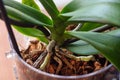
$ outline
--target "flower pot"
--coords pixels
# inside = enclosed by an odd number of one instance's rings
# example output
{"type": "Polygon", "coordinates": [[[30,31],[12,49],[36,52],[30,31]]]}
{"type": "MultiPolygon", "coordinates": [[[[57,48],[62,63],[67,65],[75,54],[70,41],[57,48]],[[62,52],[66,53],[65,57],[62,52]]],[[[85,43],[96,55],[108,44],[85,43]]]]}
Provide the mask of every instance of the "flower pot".
{"type": "MultiPolygon", "coordinates": [[[[13,48],[11,49],[13,50],[9,53],[12,57],[14,62],[13,64],[15,65],[14,69],[15,77],[16,75],[16,80],[107,80],[103,78],[105,77],[107,71],[112,67],[112,64],[111,64],[106,67],[102,68],[102,69],[95,72],[83,75],[71,76],[63,76],[51,74],[47,73],[35,68],[28,64],[17,54],[13,48]]],[[[17,32],[15,32],[16,37],[17,39],[17,43],[18,41],[19,45],[22,45],[19,47],[27,46],[26,43],[26,41],[27,43],[29,38],[26,38],[28,37],[22,35],[17,32]]]]}
{"type": "Polygon", "coordinates": [[[63,76],[51,74],[41,71],[35,68],[28,64],[19,56],[18,55],[16,52],[12,51],[11,54],[15,56],[13,58],[15,66],[14,70],[15,74],[15,75],[17,79],[18,80],[104,80],[104,76],[106,75],[106,71],[108,71],[112,66],[112,64],[111,64],[106,67],[102,68],[102,69],[95,72],[83,75],[71,76],[63,76]]]}
{"type": "MultiPolygon", "coordinates": [[[[35,68],[32,66],[26,63],[15,51],[12,46],[11,44],[12,51],[11,49],[11,52],[7,54],[8,58],[10,56],[12,56],[13,61],[14,63],[13,62],[14,67],[14,71],[16,79],[17,80],[112,80],[112,78],[110,79],[103,79],[106,78],[106,75],[108,71],[112,66],[112,64],[108,65],[108,66],[103,68],[100,70],[87,74],[83,75],[71,76],[64,76],[58,75],[47,73],[35,68]]],[[[15,35],[20,48],[24,48],[23,47],[25,48],[29,45],[25,44],[29,42],[29,38],[25,36],[22,35],[14,30],[15,35]]],[[[118,76],[115,76],[116,80],[117,80],[118,76]]]]}

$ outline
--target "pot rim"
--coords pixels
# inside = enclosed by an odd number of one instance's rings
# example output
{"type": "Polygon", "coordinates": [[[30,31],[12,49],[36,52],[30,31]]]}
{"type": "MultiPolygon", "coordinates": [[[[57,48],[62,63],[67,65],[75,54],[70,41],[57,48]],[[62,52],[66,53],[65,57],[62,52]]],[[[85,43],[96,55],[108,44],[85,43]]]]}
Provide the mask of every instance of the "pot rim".
{"type": "Polygon", "coordinates": [[[93,76],[104,72],[109,69],[109,68],[113,66],[114,65],[110,64],[106,67],[103,68],[97,71],[90,73],[82,75],[72,76],[66,76],[53,74],[48,73],[35,68],[32,66],[28,64],[16,53],[15,53],[19,60],[26,66],[32,70],[39,74],[41,74],[51,77],[65,79],[75,79],[76,77],[76,79],[80,78],[84,78],[93,76]]]}

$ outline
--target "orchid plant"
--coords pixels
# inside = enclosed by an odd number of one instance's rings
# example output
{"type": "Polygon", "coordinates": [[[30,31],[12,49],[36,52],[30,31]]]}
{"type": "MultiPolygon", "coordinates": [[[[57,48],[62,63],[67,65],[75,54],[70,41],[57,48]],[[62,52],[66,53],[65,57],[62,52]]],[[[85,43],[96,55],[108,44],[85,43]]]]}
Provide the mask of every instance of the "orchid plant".
{"type": "Polygon", "coordinates": [[[45,57],[45,61],[49,60],[53,53],[52,49],[57,48],[65,48],[78,55],[86,55],[84,56],[88,57],[91,55],[98,54],[100,53],[107,59],[120,71],[120,28],[119,30],[120,24],[120,0],[73,0],[69,3],[60,11],[59,11],[54,2],[54,0],[38,0],[43,6],[47,12],[48,12],[49,16],[45,15],[40,9],[39,5],[33,0],[22,0],[22,3],[17,2],[13,0],[3,0],[6,9],[9,17],[10,22],[14,27],[16,29],[20,32],[26,35],[34,37],[48,45],[46,49],[49,54],[45,57]],[[99,30],[104,29],[106,29],[112,26],[117,27],[116,29],[111,31],[105,32],[99,32],[99,30]],[[69,31],[66,30],[66,26],[67,27],[72,24],[77,24],[77,25],[73,30],[69,31]]]}

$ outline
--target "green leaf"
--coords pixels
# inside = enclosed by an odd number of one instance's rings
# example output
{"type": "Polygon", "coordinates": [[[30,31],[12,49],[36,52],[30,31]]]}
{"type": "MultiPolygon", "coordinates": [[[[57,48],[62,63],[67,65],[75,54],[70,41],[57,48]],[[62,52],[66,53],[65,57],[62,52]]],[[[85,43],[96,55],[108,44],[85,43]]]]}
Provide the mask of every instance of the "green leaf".
{"type": "Polygon", "coordinates": [[[67,32],[67,34],[74,36],[83,40],[89,43],[93,46],[98,50],[101,52],[102,52],[103,55],[112,63],[120,70],[120,64],[119,66],[120,62],[120,59],[119,61],[120,55],[119,56],[120,52],[120,35],[118,35],[118,32],[120,34],[120,29],[118,30],[117,30],[116,34],[114,30],[113,33],[115,34],[107,33],[109,34],[103,33],[89,32],[78,32],[80,31],[76,32],[67,32]]]}
{"type": "Polygon", "coordinates": [[[83,31],[89,31],[93,29],[97,28],[103,25],[104,24],[96,23],[92,23],[88,22],[90,23],[87,22],[83,24],[83,26],[78,30],[83,31]]]}
{"type": "MultiPolygon", "coordinates": [[[[74,42],[66,46],[67,49],[75,53],[75,54],[86,55],[91,55],[101,53],[92,46],[88,43],[84,41],[80,40],[75,42],[74,42]]],[[[118,29],[116,30],[105,33],[108,34],[115,36],[118,36],[119,38],[120,34],[120,30],[118,29]]]]}
{"type": "Polygon", "coordinates": [[[80,40],[78,41],[77,41],[66,46],[67,49],[75,53],[75,54],[84,55],[92,55],[100,53],[98,50],[97,50],[92,46],[88,43],[84,41],[80,40]]]}
{"type": "Polygon", "coordinates": [[[38,39],[43,42],[48,43],[48,40],[45,36],[40,30],[33,28],[25,28],[18,26],[13,26],[16,30],[25,35],[37,38],[38,39]]]}
{"type": "Polygon", "coordinates": [[[62,14],[65,17],[69,17],[68,21],[71,22],[79,22],[83,21],[81,22],[86,21],[95,22],[106,23],[113,24],[119,26],[120,26],[120,21],[119,23],[120,19],[120,0],[92,0],[94,1],[86,0],[75,0],[73,1],[67,6],[67,7],[63,9],[62,14]],[[73,5],[70,5],[70,4],[74,4],[74,6],[73,9],[70,9],[68,8],[73,6],[73,5]]]}
{"type": "Polygon", "coordinates": [[[93,1],[87,0],[72,0],[69,4],[65,6],[61,12],[62,13],[66,13],[70,12],[75,11],[82,8],[91,6],[92,5],[96,5],[100,3],[120,3],[119,0],[91,0],[93,1]]]}
{"type": "Polygon", "coordinates": [[[35,0],[22,0],[22,3],[34,8],[38,10],[40,10],[39,6],[35,3],[35,0]]]}
{"type": "Polygon", "coordinates": [[[39,0],[42,4],[51,17],[53,19],[54,19],[58,16],[59,12],[56,6],[53,1],[54,0],[39,0]]]}
{"type": "Polygon", "coordinates": [[[20,3],[13,0],[3,0],[5,5],[6,11],[7,9],[8,14],[10,17],[11,18],[15,20],[17,20],[28,23],[31,23],[35,25],[41,25],[48,26],[52,26],[52,21],[45,15],[39,11],[33,8],[26,5],[20,3]]]}

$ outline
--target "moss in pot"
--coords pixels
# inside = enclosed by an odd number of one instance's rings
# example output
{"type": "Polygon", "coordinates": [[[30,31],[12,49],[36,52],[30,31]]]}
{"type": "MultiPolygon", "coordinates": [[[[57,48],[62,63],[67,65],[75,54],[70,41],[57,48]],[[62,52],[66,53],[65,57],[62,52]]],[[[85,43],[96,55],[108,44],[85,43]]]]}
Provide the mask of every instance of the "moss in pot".
{"type": "MultiPolygon", "coordinates": [[[[55,74],[59,74],[59,75],[66,70],[67,73],[63,73],[63,74],[68,76],[87,74],[95,71],[100,69],[105,65],[109,65],[108,59],[119,71],[120,67],[119,55],[120,51],[119,49],[120,45],[119,29],[120,23],[119,24],[120,18],[119,19],[120,14],[120,0],[95,0],[91,1],[87,0],[74,0],[72,1],[61,10],[63,11],[59,11],[53,1],[54,0],[39,0],[44,7],[48,13],[50,17],[47,16],[41,12],[39,8],[35,3],[33,0],[29,1],[30,0],[23,0],[23,4],[16,2],[13,0],[3,0],[10,19],[11,24],[15,27],[14,28],[26,35],[28,35],[36,38],[42,42],[36,41],[32,41],[30,46],[29,46],[27,50],[21,52],[27,54],[27,58],[26,59],[26,55],[22,54],[23,55],[23,59],[34,67],[35,67],[43,71],[55,74]],[[115,30],[114,30],[106,32],[92,32],[101,30],[101,28],[104,29],[112,27],[112,26],[119,27],[115,30]],[[38,51],[37,56],[34,60],[32,55],[36,53],[38,51]],[[88,69],[91,69],[86,71],[86,69],[84,65],[87,65],[88,69]],[[73,24],[78,26],[74,26],[72,30],[70,25],[74,25],[73,24]],[[42,45],[41,51],[37,49],[41,46],[42,45]],[[32,49],[36,52],[32,53],[32,49]],[[37,47],[36,49],[35,47],[36,45],[37,47]],[[92,67],[90,66],[92,63],[92,67]],[[44,42],[46,45],[43,44],[44,42]],[[99,63],[102,62],[103,64],[99,63]]],[[[93,80],[93,78],[89,79],[85,79],[88,80],[93,80]]],[[[84,80],[82,79],[77,79],[80,80],[84,80]]]]}

